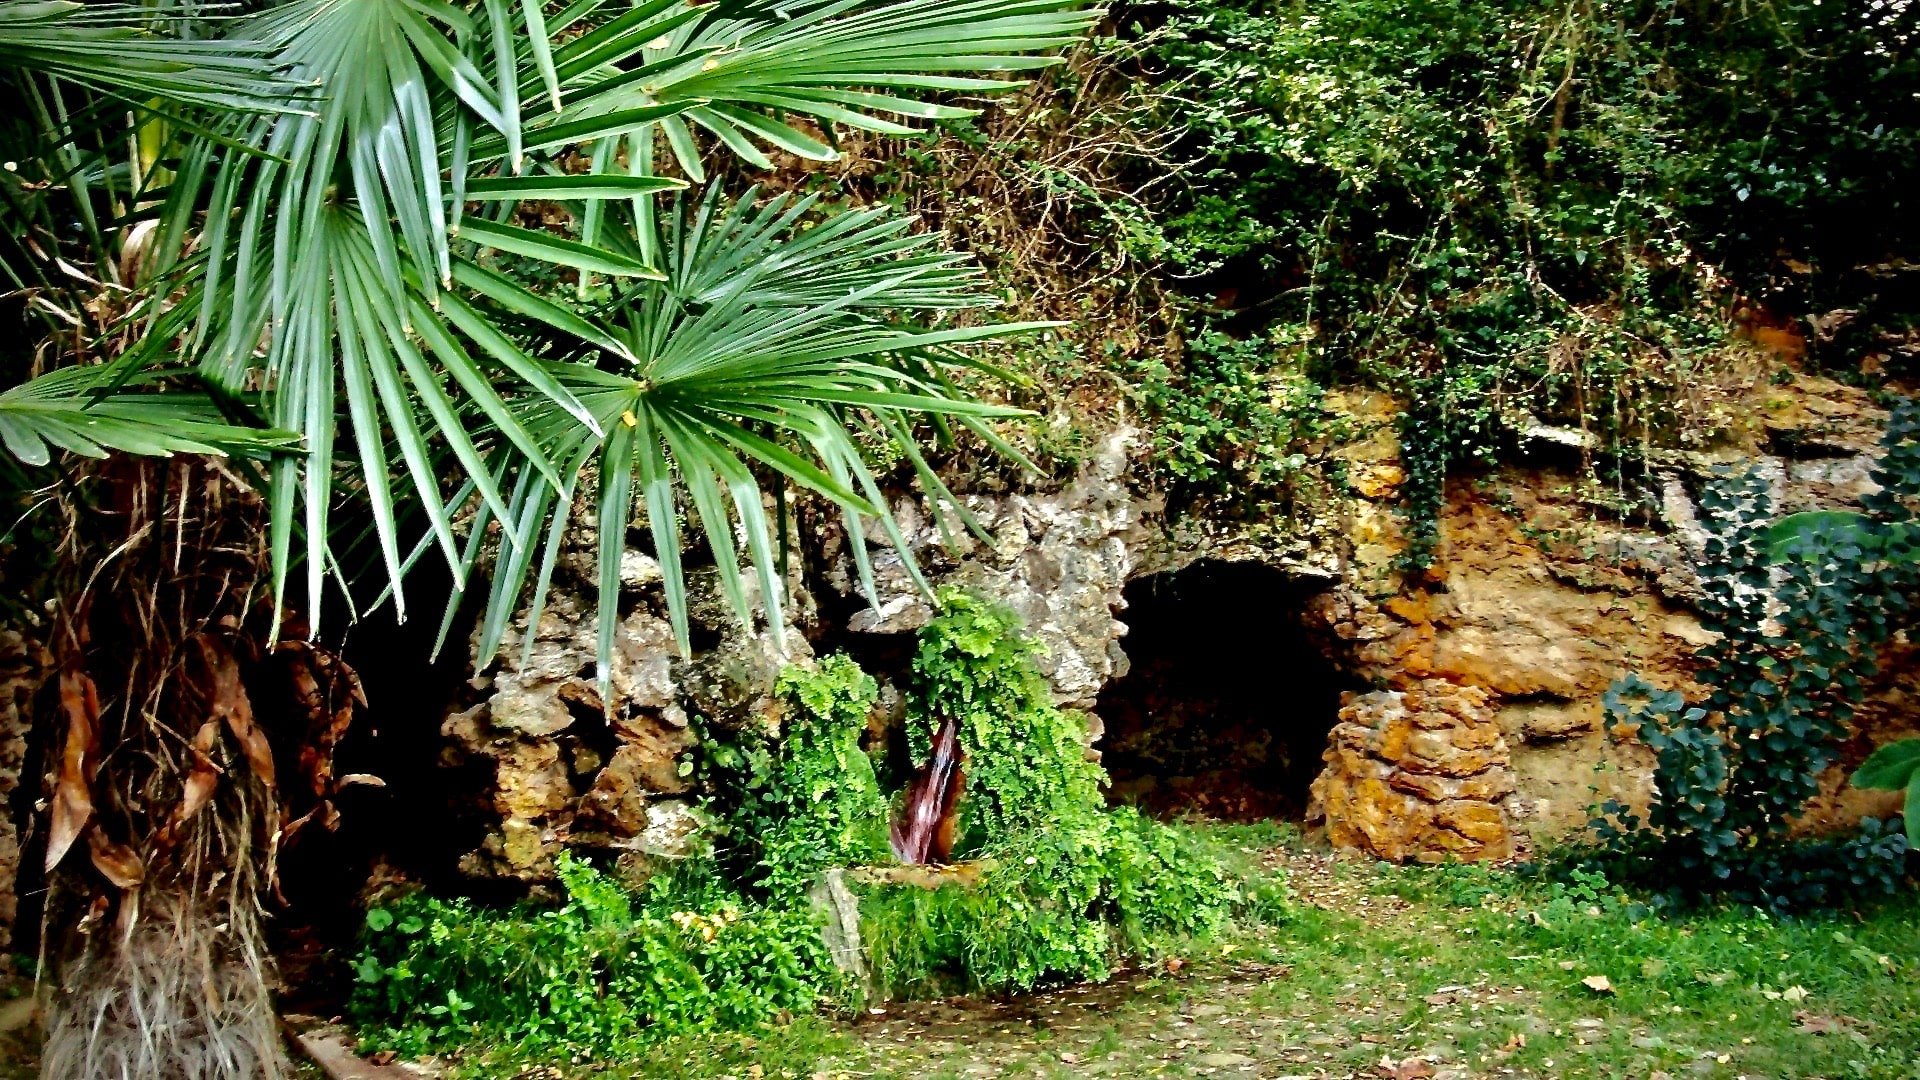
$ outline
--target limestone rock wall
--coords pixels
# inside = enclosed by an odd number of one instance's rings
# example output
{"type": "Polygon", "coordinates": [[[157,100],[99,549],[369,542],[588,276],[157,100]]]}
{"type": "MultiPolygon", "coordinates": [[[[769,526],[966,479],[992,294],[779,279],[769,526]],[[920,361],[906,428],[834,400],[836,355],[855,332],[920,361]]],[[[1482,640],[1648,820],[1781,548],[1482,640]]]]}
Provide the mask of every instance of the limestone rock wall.
{"type": "MultiPolygon", "coordinates": [[[[1126,605],[1121,591],[1140,563],[1142,553],[1157,536],[1157,504],[1134,494],[1129,472],[1134,431],[1124,429],[1111,434],[1078,477],[1055,492],[967,496],[964,502],[990,538],[984,542],[969,533],[957,533],[950,548],[916,501],[903,499],[895,510],[918,563],[931,580],[979,592],[1012,607],[1044,648],[1039,665],[1060,705],[1089,710],[1106,682],[1124,673],[1127,661],[1120,642],[1127,630],[1119,615],[1126,605]]],[[[898,554],[880,538],[869,538],[878,604],[860,595],[856,572],[841,535],[835,534],[828,548],[828,586],[859,605],[846,627],[857,633],[909,633],[926,624],[934,612],[898,554]]]]}
{"type": "MultiPolygon", "coordinates": [[[[1657,521],[1628,526],[1579,488],[1580,471],[1559,442],[1536,446],[1534,459],[1450,484],[1434,565],[1417,579],[1400,576],[1392,559],[1401,547],[1390,505],[1398,492],[1386,481],[1362,490],[1353,519],[1365,524],[1341,584],[1315,599],[1310,614],[1341,663],[1369,682],[1396,690],[1451,683],[1485,692],[1485,707],[1507,744],[1514,793],[1500,804],[1517,838],[1547,842],[1583,827],[1591,805],[1610,796],[1643,806],[1650,793],[1651,756],[1636,743],[1614,739],[1602,730],[1601,696],[1615,679],[1632,670],[1660,685],[1688,689],[1697,648],[1713,639],[1690,610],[1704,537],[1695,499],[1719,465],[1757,468],[1770,479],[1779,513],[1854,505],[1867,492],[1884,416],[1859,390],[1805,377],[1758,393],[1751,443],[1712,454],[1670,454],[1659,463],[1657,521]]],[[[1891,649],[1856,738],[1804,819],[1813,830],[1895,810],[1892,798],[1845,787],[1844,776],[1877,743],[1915,730],[1920,687],[1908,645],[1891,649]]],[[[1363,804],[1332,791],[1352,772],[1337,737],[1328,754],[1326,810],[1330,835],[1341,843],[1340,806],[1363,804]]],[[[1392,441],[1378,438],[1351,449],[1360,474],[1390,480],[1397,476],[1392,441]]],[[[1349,407],[1387,411],[1376,399],[1360,399],[1349,407]]]]}
{"type": "Polygon", "coordinates": [[[1515,790],[1507,743],[1487,706],[1490,695],[1486,690],[1428,678],[1403,690],[1350,695],[1331,734],[1324,771],[1314,783],[1308,822],[1324,824],[1331,843],[1392,861],[1501,860],[1513,854],[1513,840],[1504,803],[1515,790]]]}
{"type": "MultiPolygon", "coordinates": [[[[780,669],[811,654],[804,633],[788,625],[783,651],[768,633],[740,633],[705,576],[690,582],[696,626],[713,643],[686,660],[679,656],[658,588],[659,567],[644,555],[630,552],[623,577],[623,615],[615,635],[609,711],[596,688],[596,614],[586,566],[561,569],[528,653],[523,653],[525,627],[509,635],[501,652],[472,681],[474,700],[445,717],[443,766],[464,771],[473,800],[467,814],[480,823],[484,839],[458,861],[461,873],[473,878],[537,883],[552,878],[554,856],[570,846],[614,852],[639,872],[649,857],[682,855],[700,830],[681,761],[696,744],[695,718],[729,729],[755,724],[777,731],[780,708],[771,694],[780,669]]],[[[575,548],[592,548],[588,537],[575,548]]]]}
{"type": "MultiPolygon", "coordinates": [[[[1780,511],[1848,505],[1865,493],[1883,416],[1862,393],[1821,379],[1757,389],[1745,445],[1660,458],[1651,518],[1616,514],[1603,493],[1583,488],[1579,434],[1535,429],[1508,465],[1449,485],[1433,567],[1412,577],[1399,570],[1402,470],[1391,426],[1396,404],[1378,393],[1330,393],[1360,434],[1341,447],[1352,494],[1287,527],[1205,539],[1172,528],[1141,484],[1132,431],[1112,431],[1074,481],[1045,489],[964,495],[986,538],[957,533],[951,547],[918,498],[902,495],[894,509],[917,562],[935,584],[958,584],[1011,605],[1044,647],[1042,667],[1061,705],[1092,710],[1103,687],[1127,671],[1125,589],[1129,580],[1203,558],[1258,562],[1319,590],[1296,616],[1334,666],[1375,691],[1348,696],[1325,752],[1326,770],[1314,786],[1315,812],[1335,843],[1393,859],[1501,859],[1580,828],[1592,803],[1610,796],[1644,804],[1650,787],[1649,754],[1602,731],[1601,694],[1626,671],[1684,689],[1706,632],[1690,611],[1702,538],[1694,496],[1718,463],[1760,467],[1773,481],[1780,511]]],[[[475,679],[473,696],[446,718],[446,761],[479,777],[485,838],[461,863],[473,875],[535,882],[550,874],[552,855],[571,843],[642,856],[694,830],[679,762],[696,738],[693,719],[778,726],[770,689],[781,665],[809,655],[806,631],[818,639],[911,634],[933,611],[896,551],[869,537],[878,602],[861,593],[844,532],[826,519],[804,530],[805,574],[790,581],[794,630],[783,653],[763,634],[741,634],[707,588],[696,616],[704,646],[690,662],[675,658],[651,560],[633,553],[625,576],[610,721],[593,685],[592,575],[584,541],[568,556],[526,662],[515,641],[475,679]]],[[[1913,729],[1920,686],[1914,663],[1894,655],[1842,766],[1854,764],[1877,742],[1913,729]]],[[[1814,826],[1892,810],[1889,798],[1845,789],[1837,768],[1808,820],[1814,826]]],[[[1273,612],[1249,612],[1249,633],[1273,612]]]]}

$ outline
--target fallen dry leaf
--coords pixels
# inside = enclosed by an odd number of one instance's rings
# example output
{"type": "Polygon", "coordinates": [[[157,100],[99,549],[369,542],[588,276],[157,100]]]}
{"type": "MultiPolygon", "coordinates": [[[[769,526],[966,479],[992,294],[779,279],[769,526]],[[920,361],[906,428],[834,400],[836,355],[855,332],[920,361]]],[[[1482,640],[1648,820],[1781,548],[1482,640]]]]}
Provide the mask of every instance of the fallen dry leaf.
{"type": "Polygon", "coordinates": [[[1427,1061],[1419,1058],[1409,1058],[1396,1062],[1389,1057],[1383,1057],[1377,1066],[1381,1075],[1389,1080],[1427,1080],[1435,1075],[1433,1068],[1427,1061]]]}
{"type": "Polygon", "coordinates": [[[1805,1010],[1795,1012],[1795,1030],[1805,1034],[1823,1035],[1844,1031],[1858,1022],[1849,1017],[1837,1017],[1818,1014],[1805,1010]]]}
{"type": "Polygon", "coordinates": [[[1589,975],[1581,980],[1582,984],[1590,990],[1599,994],[1614,994],[1614,989],[1608,977],[1604,975],[1589,975]]]}

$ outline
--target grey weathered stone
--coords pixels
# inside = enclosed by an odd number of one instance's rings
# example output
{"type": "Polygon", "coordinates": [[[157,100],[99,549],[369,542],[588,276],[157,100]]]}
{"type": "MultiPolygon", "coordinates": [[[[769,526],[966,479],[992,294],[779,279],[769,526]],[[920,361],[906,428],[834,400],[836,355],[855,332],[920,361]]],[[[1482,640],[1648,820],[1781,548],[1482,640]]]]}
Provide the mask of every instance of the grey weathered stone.
{"type": "Polygon", "coordinates": [[[845,870],[834,868],[826,871],[809,887],[808,901],[820,920],[822,939],[836,968],[864,990],[871,990],[860,929],[860,916],[857,895],[847,886],[845,870]]]}
{"type": "MultiPolygon", "coordinates": [[[[1153,531],[1128,483],[1128,457],[1136,432],[1124,428],[1110,434],[1081,473],[1059,490],[1029,494],[967,496],[964,502],[990,538],[985,542],[963,533],[951,552],[942,545],[942,534],[917,503],[902,500],[895,513],[917,561],[938,583],[959,585],[1005,604],[1017,613],[1044,650],[1037,663],[1061,705],[1090,709],[1104,684],[1124,671],[1124,652],[1116,645],[1127,631],[1117,614],[1126,606],[1122,591],[1136,568],[1136,554],[1150,543],[1153,531]]],[[[868,633],[906,633],[925,625],[934,613],[900,556],[878,535],[869,538],[878,601],[854,613],[848,629],[868,633]]],[[[849,597],[859,589],[851,558],[842,545],[827,581],[849,597]]]]}
{"type": "Polygon", "coordinates": [[[522,627],[508,633],[502,650],[473,681],[481,700],[449,714],[443,726],[446,763],[473,769],[488,779],[471,810],[486,826],[481,845],[461,858],[461,871],[473,877],[539,882],[553,875],[553,857],[569,845],[670,856],[689,847],[701,831],[695,814],[675,797],[688,791],[681,758],[696,745],[689,713],[726,725],[758,724],[775,731],[780,718],[771,690],[782,667],[811,655],[805,637],[789,625],[779,646],[770,634],[738,631],[708,575],[693,575],[695,620],[730,620],[717,628],[718,644],[689,658],[681,658],[659,594],[658,568],[649,557],[632,552],[622,571],[637,591],[616,630],[609,674],[610,700],[603,700],[595,680],[597,632],[591,588],[573,574],[558,574],[536,633],[531,660],[522,661],[522,627]]]}

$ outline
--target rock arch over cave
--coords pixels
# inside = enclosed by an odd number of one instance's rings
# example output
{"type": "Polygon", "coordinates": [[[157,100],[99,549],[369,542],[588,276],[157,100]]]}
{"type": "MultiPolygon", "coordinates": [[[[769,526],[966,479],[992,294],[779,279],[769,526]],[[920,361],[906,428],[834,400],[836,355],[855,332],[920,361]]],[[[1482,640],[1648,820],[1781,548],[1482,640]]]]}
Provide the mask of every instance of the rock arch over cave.
{"type": "Polygon", "coordinates": [[[1191,812],[1232,820],[1301,817],[1344,691],[1355,687],[1308,637],[1304,605],[1323,586],[1260,563],[1202,560],[1179,570],[1138,578],[1125,588],[1127,634],[1122,643],[1130,661],[1127,673],[1106,685],[1096,707],[1106,729],[1099,745],[1113,782],[1112,798],[1163,816],[1191,812]]]}

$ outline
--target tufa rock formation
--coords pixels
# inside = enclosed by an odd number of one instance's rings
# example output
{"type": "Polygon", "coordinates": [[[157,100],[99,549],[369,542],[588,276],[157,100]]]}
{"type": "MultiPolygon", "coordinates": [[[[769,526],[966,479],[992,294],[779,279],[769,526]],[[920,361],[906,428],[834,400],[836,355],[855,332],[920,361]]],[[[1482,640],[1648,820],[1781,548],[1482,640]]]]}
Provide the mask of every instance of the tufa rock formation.
{"type": "MultiPolygon", "coordinates": [[[[1128,670],[1125,586],[1206,559],[1264,566],[1305,598],[1294,611],[1251,610],[1232,632],[1261,635],[1263,621],[1290,618],[1350,685],[1378,688],[1347,697],[1326,743],[1290,751],[1326,760],[1312,791],[1314,812],[1335,844],[1393,860],[1502,859],[1577,831],[1600,798],[1646,802],[1650,759],[1643,747],[1602,731],[1600,697],[1626,671],[1684,688],[1706,633],[1690,610],[1702,537],[1693,497],[1716,465],[1735,461],[1768,474],[1781,512],[1854,504],[1867,489],[1883,415],[1861,392],[1821,378],[1755,389],[1743,442],[1716,453],[1655,452],[1651,504],[1623,513],[1582,480],[1580,433],[1526,427],[1511,463],[1449,483],[1434,564],[1418,576],[1401,571],[1400,465],[1390,398],[1374,392],[1329,393],[1356,435],[1335,449],[1352,483],[1348,494],[1287,522],[1221,536],[1167,521],[1156,496],[1134,489],[1133,432],[1111,431],[1076,479],[1052,489],[962,495],[987,538],[960,533],[950,547],[918,501],[902,496],[895,509],[919,564],[934,583],[964,586],[1013,607],[1046,649],[1042,667],[1061,705],[1091,710],[1103,688],[1128,670]]],[[[860,594],[844,531],[827,523],[803,529],[801,572],[790,578],[789,652],[778,654],[765,634],[741,634],[707,587],[696,605],[696,656],[676,658],[651,559],[633,551],[623,583],[611,719],[593,686],[592,566],[563,567],[525,663],[516,640],[475,680],[476,696],[448,715],[446,763],[473,770],[485,840],[461,861],[467,874],[535,883],[551,873],[551,857],[568,844],[616,851],[637,862],[697,834],[681,766],[703,721],[721,728],[780,724],[771,689],[780,666],[842,641],[898,639],[900,656],[933,612],[895,551],[870,538],[879,602],[860,594]]],[[[1912,730],[1920,689],[1903,652],[1894,656],[1807,825],[1816,829],[1891,810],[1887,797],[1846,789],[1842,778],[1876,743],[1912,730]]],[[[898,689],[878,670],[888,708],[876,712],[876,736],[898,721],[898,689]]],[[[1275,686],[1275,721],[1291,704],[1275,686]]]]}
{"type": "Polygon", "coordinates": [[[1506,742],[1487,707],[1488,691],[1439,680],[1424,680],[1407,690],[1350,695],[1331,734],[1324,771],[1313,784],[1308,823],[1323,823],[1332,844],[1393,861],[1501,860],[1514,854],[1504,801],[1516,790],[1506,742]]]}

